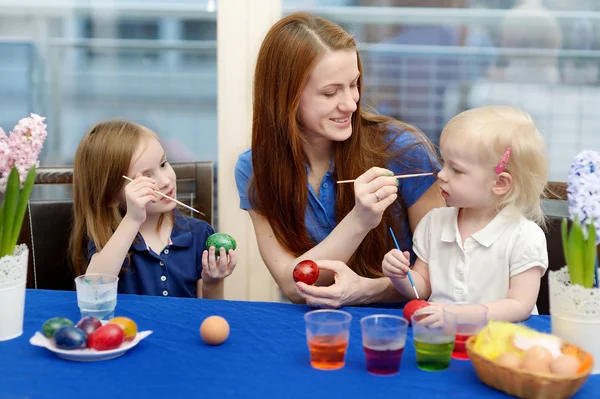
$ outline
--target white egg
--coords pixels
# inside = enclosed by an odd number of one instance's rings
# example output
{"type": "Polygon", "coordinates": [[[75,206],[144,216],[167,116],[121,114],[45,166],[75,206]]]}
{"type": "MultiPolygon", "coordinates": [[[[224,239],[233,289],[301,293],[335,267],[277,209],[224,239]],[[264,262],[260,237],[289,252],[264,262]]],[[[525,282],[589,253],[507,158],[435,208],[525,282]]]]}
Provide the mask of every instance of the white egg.
{"type": "Polygon", "coordinates": [[[568,355],[563,355],[565,356],[560,356],[553,360],[550,365],[550,368],[553,374],[564,376],[571,376],[577,374],[577,369],[578,371],[580,365],[580,361],[576,358],[568,355]]]}
{"type": "Polygon", "coordinates": [[[551,353],[553,358],[556,358],[562,355],[561,347],[562,345],[562,341],[560,338],[553,336],[526,336],[522,334],[517,332],[514,336],[513,341],[514,346],[524,352],[534,347],[542,347],[546,349],[551,353]]]}

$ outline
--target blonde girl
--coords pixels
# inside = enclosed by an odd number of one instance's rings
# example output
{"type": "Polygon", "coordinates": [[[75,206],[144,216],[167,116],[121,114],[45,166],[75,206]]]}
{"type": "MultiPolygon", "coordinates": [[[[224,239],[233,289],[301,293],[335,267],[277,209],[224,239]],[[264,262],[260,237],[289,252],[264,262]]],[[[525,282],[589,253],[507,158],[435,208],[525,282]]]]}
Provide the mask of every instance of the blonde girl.
{"type": "MultiPolygon", "coordinates": [[[[506,106],[487,106],[462,112],[447,123],[441,135],[440,148],[444,164],[438,176],[441,192],[449,207],[431,210],[418,225],[413,240],[413,249],[418,258],[411,273],[420,296],[436,304],[459,302],[487,304],[489,319],[518,322],[527,319],[535,308],[541,278],[548,266],[545,236],[540,226],[544,225],[541,198],[546,186],[548,171],[547,158],[543,139],[530,116],[521,110],[506,106]]],[[[406,255],[396,249],[386,254],[382,263],[383,270],[400,293],[410,297],[412,289],[406,276],[409,269],[406,255]]]]}

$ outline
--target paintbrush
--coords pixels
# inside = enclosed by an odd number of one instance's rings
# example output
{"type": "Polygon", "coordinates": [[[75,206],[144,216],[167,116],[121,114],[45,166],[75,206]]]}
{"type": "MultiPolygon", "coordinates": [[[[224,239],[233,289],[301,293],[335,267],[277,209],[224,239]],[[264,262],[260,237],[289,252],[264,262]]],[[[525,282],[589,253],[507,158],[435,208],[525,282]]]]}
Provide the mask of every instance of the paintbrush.
{"type": "MultiPolygon", "coordinates": [[[[407,276],[413,289],[417,299],[420,299],[415,285],[413,279],[412,279],[410,271],[407,274],[407,276]]],[[[391,227],[390,226],[389,230],[391,234],[394,241],[395,245],[398,250],[400,250],[400,248],[397,241],[393,231],[391,227]]]]}
{"type": "MultiPolygon", "coordinates": [[[[153,189],[154,193],[155,193],[161,196],[174,202],[179,205],[199,214],[203,216],[205,216],[203,213],[197,210],[192,207],[185,204],[159,191],[153,189]]],[[[122,177],[130,182],[134,180],[124,175],[122,177]]]]}
{"type": "MultiPolygon", "coordinates": [[[[427,173],[408,174],[404,175],[398,175],[392,176],[398,179],[409,178],[423,176],[427,176],[435,174],[433,172],[429,172],[427,173]]],[[[351,179],[353,180],[342,180],[337,182],[337,184],[350,183],[356,181],[356,179],[351,179]]]]}

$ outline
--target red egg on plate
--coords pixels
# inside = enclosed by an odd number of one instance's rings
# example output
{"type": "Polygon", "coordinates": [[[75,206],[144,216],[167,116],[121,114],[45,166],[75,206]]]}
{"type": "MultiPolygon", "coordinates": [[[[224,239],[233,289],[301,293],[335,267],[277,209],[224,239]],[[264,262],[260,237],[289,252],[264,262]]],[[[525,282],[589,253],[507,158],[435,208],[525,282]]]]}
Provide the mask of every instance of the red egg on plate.
{"type": "Polygon", "coordinates": [[[99,328],[90,335],[88,337],[88,348],[100,351],[115,349],[120,347],[124,340],[124,333],[122,328],[115,324],[106,324],[99,328]]]}

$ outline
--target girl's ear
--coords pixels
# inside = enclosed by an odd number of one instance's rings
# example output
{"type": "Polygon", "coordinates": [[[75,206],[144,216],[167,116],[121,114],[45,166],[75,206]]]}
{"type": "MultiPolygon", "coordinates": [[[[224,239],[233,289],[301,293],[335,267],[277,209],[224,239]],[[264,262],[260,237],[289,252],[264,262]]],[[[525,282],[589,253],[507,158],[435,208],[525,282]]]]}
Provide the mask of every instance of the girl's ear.
{"type": "Polygon", "coordinates": [[[498,196],[502,196],[506,194],[511,190],[512,186],[512,177],[508,172],[503,172],[498,175],[496,180],[492,189],[493,194],[498,196]]]}

